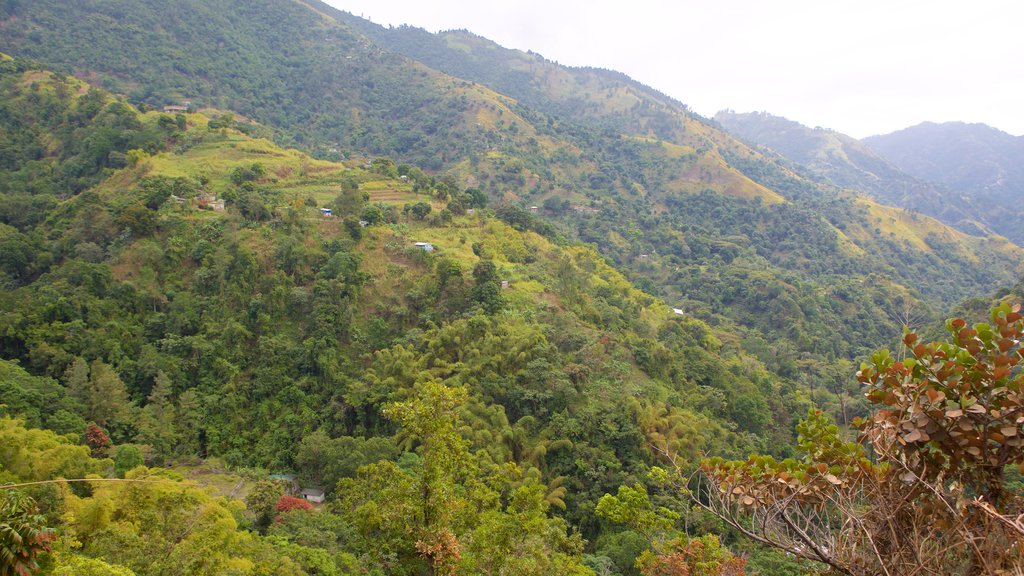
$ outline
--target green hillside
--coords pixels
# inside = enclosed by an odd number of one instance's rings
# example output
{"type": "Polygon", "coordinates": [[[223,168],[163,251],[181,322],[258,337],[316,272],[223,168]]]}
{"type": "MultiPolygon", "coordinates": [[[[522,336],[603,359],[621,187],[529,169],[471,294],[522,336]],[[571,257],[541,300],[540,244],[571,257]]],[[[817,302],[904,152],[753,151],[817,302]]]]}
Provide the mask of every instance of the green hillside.
{"type": "Polygon", "coordinates": [[[869,410],[853,366],[874,349],[898,342],[904,324],[927,325],[967,296],[967,310],[1024,275],[1024,250],[1001,237],[969,236],[920,213],[886,206],[745,144],[675,101],[612,71],[567,68],[460,31],[433,35],[409,27],[385,30],[311,0],[232,1],[0,0],[0,48],[17,57],[0,59],[0,433],[21,451],[0,452],[0,482],[97,475],[103,482],[34,491],[0,490],[2,512],[21,510],[26,523],[60,528],[56,538],[21,538],[39,547],[42,573],[194,574],[640,574],[670,546],[698,543],[717,566],[747,563],[752,574],[796,574],[796,560],[766,553],[707,513],[689,506],[654,467],[671,457],[684,475],[706,457],[799,456],[809,442],[794,426],[807,411],[838,443],[869,410]],[[270,474],[291,475],[301,487],[324,489],[326,502],[314,510],[282,496],[270,474]],[[7,494],[32,495],[42,516],[35,516],[7,494]],[[176,533],[182,514],[196,519],[176,533]]]}
{"type": "MultiPolygon", "coordinates": [[[[262,552],[255,542],[227,555],[291,558],[293,573],[348,573],[348,569],[378,570],[397,554],[410,574],[423,568],[416,544],[425,534],[361,523],[367,507],[418,506],[401,493],[401,482],[433,477],[449,503],[468,499],[475,504],[455,517],[423,521],[424,532],[453,535],[465,543],[463,571],[474,573],[476,563],[512,561],[490,550],[491,531],[528,520],[547,537],[529,542],[561,569],[583,572],[581,531],[594,558],[605,556],[624,535],[596,518],[594,508],[601,495],[642,478],[655,459],[651,445],[678,449],[694,462],[706,451],[737,456],[759,449],[781,454],[791,451],[793,417],[811,405],[807,395],[745,351],[744,331],[736,326],[713,328],[635,288],[594,250],[514,228],[465,195],[444,203],[414,188],[418,170],[360,158],[341,163],[324,162],[246,134],[261,129],[214,110],[178,115],[142,113],[102,90],[60,89],[84,84],[15,61],[3,71],[4,102],[31,116],[38,93],[55,95],[45,104],[55,127],[76,120],[80,135],[107,128],[109,115],[119,113],[125,132],[148,134],[144,147],[127,149],[124,167],[99,166],[98,184],[74,196],[36,191],[46,212],[17,228],[6,225],[2,242],[31,238],[28,269],[17,269],[5,251],[8,288],[0,293],[3,409],[26,423],[78,438],[88,421],[100,425],[126,460],[134,449],[149,465],[172,465],[200,456],[221,458],[228,466],[296,473],[304,486],[323,486],[338,502],[330,510],[345,537],[330,545],[303,540],[300,525],[270,530],[320,552],[283,546],[262,552]],[[434,478],[426,423],[396,415],[393,407],[428,402],[427,394],[452,395],[446,422],[457,430],[458,466],[434,478]],[[326,555],[335,572],[310,569],[326,555]],[[436,249],[427,253],[414,243],[429,242],[436,249]],[[82,112],[93,101],[101,103],[89,116],[82,112]],[[513,518],[502,510],[525,505],[513,518]]],[[[129,567],[138,574],[163,574],[168,568],[116,545],[115,534],[92,525],[76,528],[86,546],[60,562],[84,562],[86,557],[129,567]]],[[[817,403],[846,406],[851,418],[862,405],[838,388],[818,391],[817,403]]],[[[128,495],[112,487],[79,496],[110,498],[119,511],[128,495]]],[[[259,528],[259,518],[221,502],[240,525],[259,528]]],[[[48,156],[52,171],[60,173],[79,156],[48,156]]],[[[17,473],[21,456],[3,466],[17,479],[45,479],[17,473]]],[[[165,534],[134,535],[156,545],[165,534]]],[[[217,573],[216,562],[196,573],[217,573]]]]}
{"type": "Polygon", "coordinates": [[[866,204],[855,195],[803,177],[740,142],[671,99],[613,72],[562,67],[535,55],[504,49],[464,31],[433,35],[411,28],[385,29],[320,4],[267,0],[236,7],[233,2],[175,4],[173,19],[159,3],[82,2],[69,7],[45,0],[5,5],[5,31],[0,46],[130,93],[131,101],[154,106],[183,101],[228,106],[275,128],[275,141],[295,143],[325,159],[381,153],[425,168],[435,181],[433,196],[444,203],[452,191],[481,190],[496,204],[531,207],[565,237],[589,243],[646,290],[712,323],[737,323],[754,329],[779,347],[762,359],[810,354],[821,359],[852,358],[891,340],[900,332],[896,311],[911,308],[924,320],[962,298],[985,294],[1021,275],[1021,250],[1005,242],[967,237],[926,216],[894,214],[866,204]],[[749,309],[772,310],[752,318],[749,309]]]}

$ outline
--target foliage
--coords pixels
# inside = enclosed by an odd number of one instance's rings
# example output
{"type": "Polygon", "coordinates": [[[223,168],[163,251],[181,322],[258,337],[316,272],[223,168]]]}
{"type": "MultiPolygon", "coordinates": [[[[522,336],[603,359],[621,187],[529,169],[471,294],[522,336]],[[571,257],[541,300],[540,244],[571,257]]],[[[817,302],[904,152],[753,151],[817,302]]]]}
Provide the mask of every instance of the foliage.
{"type": "Polygon", "coordinates": [[[990,573],[1021,568],[1019,548],[1024,532],[1011,519],[1019,513],[1019,496],[1006,497],[1004,465],[1021,462],[1022,453],[1015,441],[1021,420],[1015,403],[1021,376],[1009,369],[1022,358],[1018,349],[1024,320],[1017,309],[1004,304],[991,312],[993,325],[981,324],[969,329],[961,318],[948,321],[949,341],[919,344],[915,333],[908,332],[903,340],[914,357],[897,362],[884,350],[863,366],[857,377],[869,386],[868,399],[881,408],[861,423],[863,444],[841,441],[837,427],[815,411],[801,424],[798,445],[805,456],[802,461],[755,456],[744,462],[706,461],[701,468],[710,482],[694,501],[753,539],[798,556],[824,563],[837,573],[990,573]]]}
{"type": "MultiPolygon", "coordinates": [[[[132,100],[157,105],[192,95],[224,100],[280,127],[309,149],[326,140],[344,149],[345,164],[320,161],[249,135],[262,129],[219,110],[173,117],[137,110],[100,90],[69,90],[56,109],[106,102],[107,114],[75,117],[80,134],[118,137],[78,192],[65,183],[4,204],[0,353],[6,359],[0,379],[6,410],[54,430],[79,433],[91,419],[124,449],[120,464],[90,459],[87,447],[12,423],[0,431],[20,452],[3,455],[4,475],[39,478],[121,473],[140,483],[83,482],[54,498],[50,514],[69,534],[67,563],[87,557],[142,574],[189,573],[587,574],[582,552],[592,550],[629,572],[647,545],[645,570],[731,570],[739,565],[715,541],[679,535],[667,499],[642,493],[638,482],[662,450],[690,466],[708,452],[730,458],[755,450],[782,458],[793,453],[793,416],[818,403],[844,418],[868,413],[831,359],[852,356],[890,336],[899,322],[885,312],[908,307],[929,316],[928,298],[951,298],[1010,273],[1014,249],[959,245],[957,237],[934,237],[930,248],[872,240],[858,204],[772,166],[686,114],[611,115],[603,127],[559,120],[382,52],[300,3],[258,2],[243,9],[188,1],[170,6],[143,2],[63,7],[41,0],[24,19],[14,18],[1,40],[22,46],[70,42],[82,31],[113,26],[125,34],[96,34],[89,67],[105,83],[134,77],[132,100]],[[241,509],[157,469],[136,468],[132,445],[156,464],[219,456],[231,467],[258,466],[335,488],[334,500],[315,514],[287,514],[268,528],[281,490],[262,481],[248,491],[249,517],[241,509]],[[118,50],[103,44],[145,36],[182,57],[152,59],[155,47],[111,73],[118,50]],[[285,59],[264,45],[293,46],[295,37],[342,47],[306,62],[307,44],[285,59]],[[168,10],[196,23],[179,38],[158,24],[168,10]],[[433,173],[380,156],[366,163],[350,149],[422,160],[433,173]],[[83,18],[64,36],[52,32],[88,10],[113,10],[110,18],[83,18]],[[212,34],[240,48],[234,56],[207,44],[212,34]],[[294,90],[312,80],[331,96],[294,90]],[[421,239],[439,247],[430,254],[409,247],[421,239]],[[209,209],[209,196],[226,200],[225,211],[209,209]],[[680,302],[677,315],[652,293],[680,302]],[[503,198],[494,212],[483,210],[489,196],[503,198]],[[322,218],[315,206],[331,206],[337,218],[322,218]],[[47,20],[33,37],[24,23],[47,20]],[[623,137],[612,125],[644,135],[623,137]],[[239,528],[266,529],[269,539],[239,528]]],[[[75,82],[17,63],[5,88],[27,119],[48,99],[19,93],[36,81],[40,95],[75,82]]],[[[845,454],[837,434],[824,421],[799,427],[803,440],[845,454]]],[[[838,471],[807,472],[807,482],[827,490],[838,471]]],[[[71,172],[78,154],[56,154],[49,169],[71,172]]],[[[13,170],[24,176],[32,160],[17,158],[13,170]]]]}
{"type": "Polygon", "coordinates": [[[136,576],[132,570],[122,566],[115,566],[101,560],[75,555],[61,555],[57,559],[55,568],[53,572],[54,576],[136,576]]]}
{"type": "MultiPolygon", "coordinates": [[[[635,565],[643,576],[739,576],[744,574],[745,560],[736,557],[720,543],[717,536],[711,534],[692,538],[680,532],[675,526],[682,516],[677,512],[662,506],[656,507],[651,503],[646,488],[640,483],[632,487],[620,486],[617,495],[606,494],[599,500],[596,510],[597,514],[611,522],[626,525],[637,532],[650,547],[636,555],[635,565]]],[[[650,478],[658,482],[661,472],[655,468],[650,478]]]]}
{"type": "Polygon", "coordinates": [[[38,568],[37,556],[50,550],[50,543],[56,538],[56,534],[45,525],[45,519],[39,514],[35,501],[20,490],[5,488],[0,490],[0,576],[27,576],[38,568]]]}
{"type": "Polygon", "coordinates": [[[294,511],[308,511],[313,509],[313,505],[301,498],[288,495],[281,495],[274,505],[274,511],[281,514],[285,514],[294,511]]]}
{"type": "Polygon", "coordinates": [[[884,351],[872,357],[870,365],[863,366],[857,379],[868,386],[868,401],[886,408],[877,411],[863,425],[874,445],[889,445],[906,454],[907,474],[929,481],[957,482],[997,507],[1001,504],[1006,466],[1024,464],[1024,440],[1021,436],[1021,425],[1024,421],[1024,399],[1021,389],[1024,378],[1015,368],[1024,357],[1020,344],[1024,326],[1018,305],[1012,308],[1005,303],[991,311],[992,324],[978,324],[968,328],[965,320],[958,318],[948,321],[949,341],[928,344],[919,341],[915,333],[907,333],[903,340],[913,357],[898,362],[884,351]]]}
{"type": "Polygon", "coordinates": [[[245,503],[247,508],[255,517],[255,523],[258,528],[264,529],[269,525],[274,511],[275,506],[284,495],[284,488],[280,482],[269,480],[261,480],[254,485],[245,496],[245,503]]]}
{"type": "Polygon", "coordinates": [[[99,426],[94,423],[90,423],[85,430],[85,442],[92,452],[93,456],[99,456],[104,454],[112,445],[110,438],[99,426]]]}
{"type": "Polygon", "coordinates": [[[78,414],[80,407],[65,388],[52,378],[43,376],[34,376],[28,372],[17,362],[0,360],[0,402],[3,406],[0,410],[13,415],[18,414],[28,426],[52,429],[62,433],[81,433],[86,427],[86,423],[78,414]]]}
{"type": "Polygon", "coordinates": [[[137,446],[133,445],[119,445],[114,452],[114,465],[115,471],[118,476],[123,478],[126,472],[143,465],[143,457],[141,452],[137,446]]]}
{"type": "Polygon", "coordinates": [[[718,537],[712,535],[705,535],[700,537],[687,539],[677,539],[671,542],[667,550],[661,554],[643,553],[637,562],[643,576],[743,576],[745,572],[744,568],[746,561],[733,555],[719,543],[718,537]]]}

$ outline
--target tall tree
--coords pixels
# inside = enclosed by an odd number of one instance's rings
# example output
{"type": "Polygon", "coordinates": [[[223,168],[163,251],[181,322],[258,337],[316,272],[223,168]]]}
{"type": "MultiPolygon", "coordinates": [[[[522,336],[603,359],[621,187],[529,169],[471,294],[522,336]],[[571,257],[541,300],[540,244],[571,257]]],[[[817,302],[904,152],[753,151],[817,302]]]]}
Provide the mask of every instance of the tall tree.
{"type": "Polygon", "coordinates": [[[126,386],[112,367],[97,359],[91,364],[89,372],[89,383],[85,397],[84,405],[86,418],[104,427],[123,415],[130,405],[126,386]]]}
{"type": "Polygon", "coordinates": [[[72,397],[85,407],[89,394],[89,366],[85,359],[81,357],[75,357],[74,361],[66,369],[63,376],[63,382],[69,393],[72,397]]]}
{"type": "Polygon", "coordinates": [[[171,397],[173,384],[170,378],[162,371],[158,371],[154,385],[140,419],[140,437],[143,442],[152,446],[156,457],[161,460],[165,459],[171,456],[177,446],[178,439],[175,410],[171,397]]]}

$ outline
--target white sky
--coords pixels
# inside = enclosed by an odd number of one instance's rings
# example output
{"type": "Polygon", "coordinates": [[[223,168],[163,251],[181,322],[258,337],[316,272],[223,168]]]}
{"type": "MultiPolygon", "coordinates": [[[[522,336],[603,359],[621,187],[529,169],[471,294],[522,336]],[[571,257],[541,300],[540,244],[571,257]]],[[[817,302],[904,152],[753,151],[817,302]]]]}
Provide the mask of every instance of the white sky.
{"type": "Polygon", "coordinates": [[[1017,0],[618,0],[326,0],[329,4],[384,25],[408,24],[433,31],[465,28],[507,47],[533,51],[562,64],[608,68],[619,71],[672,96],[708,117],[725,107],[741,112],[762,110],[810,125],[827,127],[857,137],[890,132],[928,120],[982,122],[1019,136],[1024,133],[1024,2],[1017,0]]]}

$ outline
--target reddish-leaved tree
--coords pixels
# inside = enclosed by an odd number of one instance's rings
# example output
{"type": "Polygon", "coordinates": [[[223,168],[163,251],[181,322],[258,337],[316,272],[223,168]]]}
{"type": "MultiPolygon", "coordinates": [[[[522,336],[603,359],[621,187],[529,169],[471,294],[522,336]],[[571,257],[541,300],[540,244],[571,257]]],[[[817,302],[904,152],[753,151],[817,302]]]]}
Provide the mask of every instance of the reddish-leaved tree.
{"type": "Polygon", "coordinates": [[[274,505],[274,509],[278,514],[274,521],[280,521],[282,515],[296,510],[303,511],[308,511],[313,509],[313,505],[304,499],[288,495],[282,495],[274,505]]]}
{"type": "Polygon", "coordinates": [[[96,423],[91,423],[87,425],[85,432],[85,443],[91,450],[93,456],[105,456],[107,451],[112,445],[112,443],[108,435],[96,423]]]}

